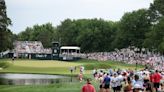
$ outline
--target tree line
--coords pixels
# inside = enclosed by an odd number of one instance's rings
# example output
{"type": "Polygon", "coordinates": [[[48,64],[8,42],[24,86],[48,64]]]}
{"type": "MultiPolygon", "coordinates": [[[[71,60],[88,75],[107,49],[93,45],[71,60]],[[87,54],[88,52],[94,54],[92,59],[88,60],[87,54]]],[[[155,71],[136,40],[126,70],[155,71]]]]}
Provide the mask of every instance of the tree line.
{"type": "MultiPolygon", "coordinates": [[[[61,45],[75,46],[80,46],[82,51],[85,52],[98,52],[111,51],[118,47],[118,49],[125,48],[131,46],[135,46],[139,48],[149,48],[150,50],[154,50],[158,51],[162,53],[164,52],[164,0],[154,0],[154,1],[150,6],[148,9],[141,9],[130,12],[125,13],[120,20],[121,21],[107,21],[103,19],[96,19],[98,18],[92,19],[76,19],[78,20],[70,19],[65,19],[65,20],[61,22],[61,24],[55,27],[50,23],[48,23],[40,25],[35,25],[32,27],[28,27],[23,31],[16,35],[11,34],[12,38],[11,43],[13,40],[32,41],[40,41],[43,43],[44,47],[48,48],[51,47],[51,42],[55,41],[59,41],[61,45]]],[[[8,35],[8,39],[10,39],[8,35]]]]}

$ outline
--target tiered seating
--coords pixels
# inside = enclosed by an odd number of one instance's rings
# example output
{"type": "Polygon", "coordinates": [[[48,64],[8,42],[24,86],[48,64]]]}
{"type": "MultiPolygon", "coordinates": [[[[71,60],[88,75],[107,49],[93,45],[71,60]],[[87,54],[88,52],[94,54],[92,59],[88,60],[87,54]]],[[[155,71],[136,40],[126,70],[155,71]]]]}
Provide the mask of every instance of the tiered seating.
{"type": "Polygon", "coordinates": [[[51,49],[44,49],[44,48],[41,42],[39,41],[17,41],[13,44],[15,44],[15,49],[16,53],[47,53],[48,54],[52,52],[51,49]]]}

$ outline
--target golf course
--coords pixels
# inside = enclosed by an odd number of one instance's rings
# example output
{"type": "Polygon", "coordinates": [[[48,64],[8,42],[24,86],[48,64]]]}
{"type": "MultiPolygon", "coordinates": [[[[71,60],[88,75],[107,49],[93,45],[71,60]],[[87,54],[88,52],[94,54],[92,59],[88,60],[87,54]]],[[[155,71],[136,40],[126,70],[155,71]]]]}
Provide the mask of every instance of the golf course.
{"type": "MultiPolygon", "coordinates": [[[[0,62],[0,67],[2,67],[2,70],[1,68],[0,73],[13,73],[32,74],[46,74],[57,75],[74,76],[76,79],[76,77],[79,73],[79,69],[81,65],[85,67],[85,69],[84,80],[81,82],[70,82],[60,83],[45,85],[0,85],[0,92],[80,92],[81,88],[85,83],[85,78],[92,78],[92,83],[95,87],[98,92],[99,84],[93,79],[92,72],[92,71],[94,68],[101,69],[107,69],[111,68],[118,69],[118,68],[123,69],[135,69],[136,67],[135,65],[123,64],[125,63],[110,61],[103,61],[87,60],[71,61],[67,62],[65,61],[47,60],[35,60],[21,59],[17,59],[13,61],[10,59],[1,59],[0,62]],[[71,75],[70,68],[71,67],[75,67],[75,66],[77,67],[76,71],[74,71],[71,75]]],[[[139,65],[138,68],[138,69],[140,69],[144,67],[139,65]]]]}

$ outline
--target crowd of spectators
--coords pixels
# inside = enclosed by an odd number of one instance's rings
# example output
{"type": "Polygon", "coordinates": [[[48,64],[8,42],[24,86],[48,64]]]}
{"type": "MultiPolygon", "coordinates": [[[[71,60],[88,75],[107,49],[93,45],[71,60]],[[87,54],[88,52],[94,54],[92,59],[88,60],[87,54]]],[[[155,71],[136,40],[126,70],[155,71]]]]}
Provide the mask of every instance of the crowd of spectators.
{"type": "Polygon", "coordinates": [[[14,45],[15,49],[14,47],[16,53],[47,53],[48,54],[52,53],[52,52],[51,48],[49,48],[45,49],[40,41],[17,41],[14,43],[15,47],[14,45]]]}
{"type": "Polygon", "coordinates": [[[111,92],[112,89],[113,91],[114,92],[164,92],[164,80],[163,82],[164,76],[164,72],[160,72],[157,70],[152,70],[150,71],[147,69],[135,71],[133,70],[117,69],[113,69],[109,68],[111,69],[94,69],[93,71],[93,75],[95,79],[95,80],[99,82],[99,92],[111,92]]]}
{"type": "Polygon", "coordinates": [[[123,62],[129,64],[136,64],[147,65],[152,66],[148,68],[152,68],[156,70],[163,70],[164,72],[164,55],[159,54],[161,53],[156,53],[148,50],[144,48],[140,49],[135,47],[128,47],[130,48],[125,48],[118,50],[119,49],[115,49],[115,51],[109,52],[104,52],[88,53],[86,54],[86,58],[89,59],[101,61],[105,61],[110,60],[117,62],[123,62]]]}

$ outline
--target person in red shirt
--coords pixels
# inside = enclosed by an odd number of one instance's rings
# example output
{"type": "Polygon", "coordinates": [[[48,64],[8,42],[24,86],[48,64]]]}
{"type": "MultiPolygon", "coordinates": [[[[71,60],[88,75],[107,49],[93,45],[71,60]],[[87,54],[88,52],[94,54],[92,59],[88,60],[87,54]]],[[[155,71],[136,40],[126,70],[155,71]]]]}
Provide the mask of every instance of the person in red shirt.
{"type": "Polygon", "coordinates": [[[82,92],[96,92],[95,88],[94,87],[90,82],[90,79],[87,79],[87,83],[82,87],[82,92]]]}
{"type": "Polygon", "coordinates": [[[154,87],[156,90],[156,92],[157,92],[160,84],[160,81],[162,78],[157,69],[156,72],[153,76],[154,82],[154,87]]]}

